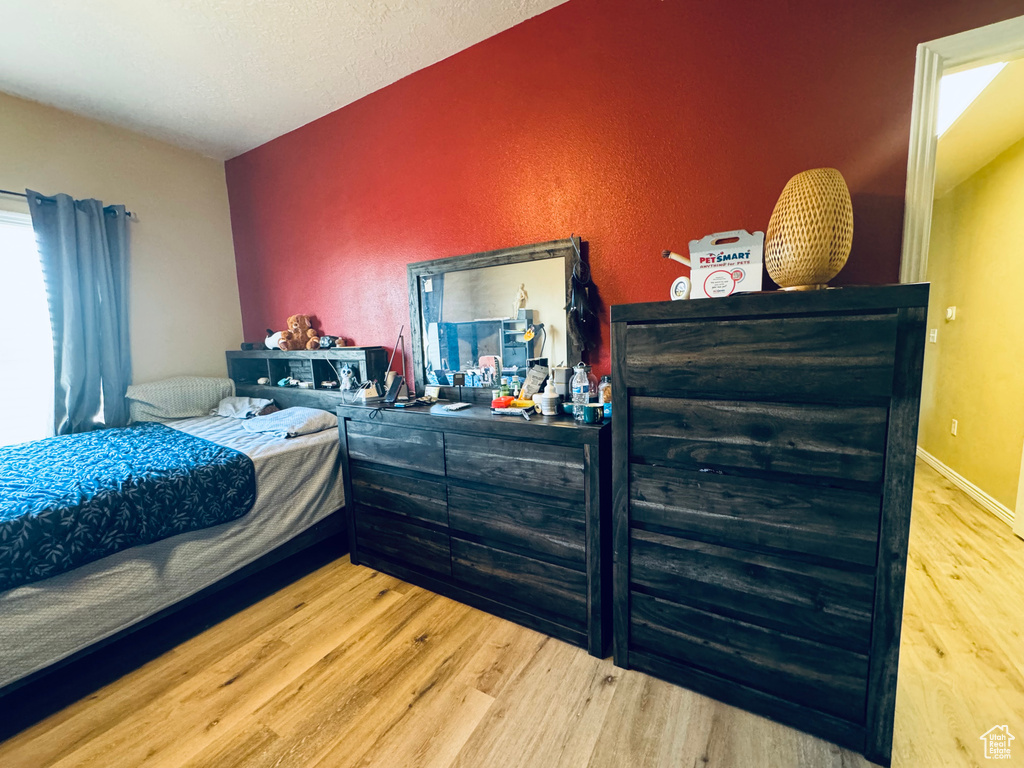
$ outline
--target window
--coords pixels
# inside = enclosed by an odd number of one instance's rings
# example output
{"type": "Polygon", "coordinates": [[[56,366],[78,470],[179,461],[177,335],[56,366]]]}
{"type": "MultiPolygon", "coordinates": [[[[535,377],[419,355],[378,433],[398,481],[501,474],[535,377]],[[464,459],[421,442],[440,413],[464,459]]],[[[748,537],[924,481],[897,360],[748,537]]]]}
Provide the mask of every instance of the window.
{"type": "Polygon", "coordinates": [[[0,446],[38,439],[51,435],[53,431],[53,353],[52,332],[46,298],[41,264],[29,215],[0,211],[0,326],[10,335],[0,351],[0,446]]]}
{"type": "Polygon", "coordinates": [[[937,122],[937,136],[941,137],[1002,70],[1006,66],[1006,62],[1000,62],[946,75],[941,78],[937,122]]]}

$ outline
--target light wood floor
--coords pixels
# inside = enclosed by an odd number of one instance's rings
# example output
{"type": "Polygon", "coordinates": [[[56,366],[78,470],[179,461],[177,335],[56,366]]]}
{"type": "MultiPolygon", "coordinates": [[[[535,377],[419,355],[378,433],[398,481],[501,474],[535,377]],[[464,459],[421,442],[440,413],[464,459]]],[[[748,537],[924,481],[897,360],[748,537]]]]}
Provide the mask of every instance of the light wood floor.
{"type": "Polygon", "coordinates": [[[977,766],[994,764],[983,757],[981,735],[997,724],[1006,725],[1017,738],[1009,765],[1024,765],[1024,542],[1013,534],[1008,526],[980,507],[928,466],[918,460],[916,476],[901,649],[893,765],[898,768],[916,766],[977,766]]]}
{"type": "MultiPolygon", "coordinates": [[[[589,656],[585,652],[365,568],[352,566],[346,558],[321,568],[0,745],[0,766],[344,766],[501,768],[692,766],[714,768],[868,766],[863,758],[796,731],[589,656]]],[[[1018,762],[1024,764],[1024,642],[1020,636],[1024,588],[1024,543],[927,467],[918,464],[893,763],[897,768],[982,765],[981,734],[996,724],[1006,724],[1020,739],[1018,762]]]]}

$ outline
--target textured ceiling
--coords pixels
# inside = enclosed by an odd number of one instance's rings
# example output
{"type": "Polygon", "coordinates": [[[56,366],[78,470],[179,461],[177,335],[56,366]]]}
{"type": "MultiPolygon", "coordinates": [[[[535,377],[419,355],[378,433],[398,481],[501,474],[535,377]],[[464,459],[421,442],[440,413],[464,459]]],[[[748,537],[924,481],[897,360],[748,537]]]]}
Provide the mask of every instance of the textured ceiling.
{"type": "Polygon", "coordinates": [[[937,143],[935,197],[942,197],[1024,137],[1024,58],[1009,63],[939,139],[937,143]]]}
{"type": "Polygon", "coordinates": [[[0,28],[0,90],[128,128],[219,158],[229,158],[311,121],[561,3],[566,0],[94,0],[74,3],[61,0],[4,3],[0,28]]]}

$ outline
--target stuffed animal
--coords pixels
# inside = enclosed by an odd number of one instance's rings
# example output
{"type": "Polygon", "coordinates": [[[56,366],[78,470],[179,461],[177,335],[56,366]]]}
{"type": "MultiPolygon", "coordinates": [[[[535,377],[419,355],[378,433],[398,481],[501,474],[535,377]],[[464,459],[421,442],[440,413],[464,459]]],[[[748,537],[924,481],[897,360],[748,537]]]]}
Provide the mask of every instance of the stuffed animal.
{"type": "Polygon", "coordinates": [[[319,349],[319,335],[312,329],[310,316],[300,314],[291,316],[287,320],[288,329],[282,332],[278,346],[283,350],[319,349]]]}

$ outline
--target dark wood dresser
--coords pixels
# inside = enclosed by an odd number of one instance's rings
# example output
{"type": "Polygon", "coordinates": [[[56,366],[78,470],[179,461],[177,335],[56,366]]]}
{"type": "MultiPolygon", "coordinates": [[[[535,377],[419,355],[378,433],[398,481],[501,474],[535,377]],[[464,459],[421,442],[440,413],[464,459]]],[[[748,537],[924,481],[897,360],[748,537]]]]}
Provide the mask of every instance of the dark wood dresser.
{"type": "Polygon", "coordinates": [[[886,765],[890,760],[928,288],[927,284],[751,294],[720,299],[612,306],[614,489],[614,660],[618,666],[637,669],[831,740],[886,765]]]}
{"type": "Polygon", "coordinates": [[[351,560],[377,569],[587,649],[592,655],[603,656],[610,643],[610,546],[611,455],[610,425],[576,425],[571,418],[493,416],[485,405],[462,410],[377,408],[354,406],[338,406],[347,508],[350,513],[351,560]]]}

